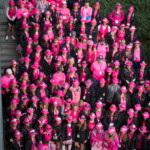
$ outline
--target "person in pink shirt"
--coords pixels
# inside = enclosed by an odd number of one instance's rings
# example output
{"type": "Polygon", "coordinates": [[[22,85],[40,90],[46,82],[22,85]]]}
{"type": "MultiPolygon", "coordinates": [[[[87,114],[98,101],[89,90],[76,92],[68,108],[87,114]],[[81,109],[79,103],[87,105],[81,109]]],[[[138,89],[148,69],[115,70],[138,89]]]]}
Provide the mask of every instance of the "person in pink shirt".
{"type": "Polygon", "coordinates": [[[61,13],[63,17],[63,21],[66,23],[67,23],[70,16],[70,11],[68,7],[67,9],[67,3],[68,2],[64,1],[62,3],[62,8],[60,9],[60,13],[61,13]]]}
{"type": "Polygon", "coordinates": [[[104,132],[103,126],[101,122],[99,122],[96,126],[94,130],[92,131],[91,136],[91,150],[102,150],[102,148],[104,140],[105,130],[104,132]]]}
{"type": "Polygon", "coordinates": [[[14,75],[12,74],[12,70],[11,69],[7,69],[6,72],[6,74],[5,75],[1,77],[1,84],[2,90],[2,94],[5,94],[5,91],[8,91],[9,83],[11,80],[11,79],[15,79],[14,75]]]}
{"type": "Polygon", "coordinates": [[[93,71],[93,76],[92,80],[93,82],[93,86],[96,87],[98,85],[99,81],[101,78],[105,78],[105,71],[107,67],[107,65],[105,61],[104,62],[103,57],[104,56],[100,55],[98,56],[98,60],[93,63],[92,62],[91,69],[92,73],[93,71]]]}
{"type": "Polygon", "coordinates": [[[76,78],[73,82],[73,86],[70,87],[70,89],[72,93],[72,103],[74,104],[75,103],[79,103],[81,94],[81,87],[79,85],[80,83],[76,78]]]}
{"type": "Polygon", "coordinates": [[[17,19],[20,19],[22,16],[23,12],[28,12],[28,9],[25,8],[25,3],[23,1],[19,1],[19,3],[18,3],[20,8],[18,9],[17,10],[17,19]]]}
{"type": "Polygon", "coordinates": [[[117,3],[116,5],[116,9],[111,12],[109,16],[110,20],[111,18],[112,24],[113,25],[117,26],[120,25],[124,18],[124,14],[123,10],[121,10],[122,7],[120,3],[117,3]]]}
{"type": "Polygon", "coordinates": [[[72,111],[71,109],[71,114],[70,115],[72,116],[74,124],[75,122],[76,124],[79,116],[79,113],[78,104],[74,103],[73,106],[72,111]]]}
{"type": "Polygon", "coordinates": [[[83,17],[86,21],[86,23],[89,23],[91,20],[92,13],[92,9],[89,5],[89,1],[87,0],[85,1],[85,5],[82,7],[81,8],[81,20],[83,17]]]}
{"type": "Polygon", "coordinates": [[[34,15],[34,7],[32,3],[30,2],[28,2],[27,7],[29,13],[29,17],[30,16],[34,15]]]}
{"type": "Polygon", "coordinates": [[[116,39],[118,44],[121,42],[121,39],[124,39],[126,34],[125,28],[125,24],[121,24],[120,27],[120,29],[118,30],[116,39]]]}
{"type": "Polygon", "coordinates": [[[64,82],[65,82],[66,78],[65,74],[62,72],[62,67],[60,66],[61,67],[57,67],[57,72],[53,74],[53,78],[52,76],[53,79],[57,79],[57,80],[61,86],[64,82]]]}

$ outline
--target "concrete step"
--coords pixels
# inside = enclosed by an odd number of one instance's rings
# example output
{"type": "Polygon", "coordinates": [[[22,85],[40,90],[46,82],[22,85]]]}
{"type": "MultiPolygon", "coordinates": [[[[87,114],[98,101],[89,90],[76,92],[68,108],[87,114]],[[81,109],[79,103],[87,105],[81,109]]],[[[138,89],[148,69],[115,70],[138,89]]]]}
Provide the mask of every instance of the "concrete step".
{"type": "Polygon", "coordinates": [[[13,49],[11,48],[16,49],[17,45],[16,43],[3,43],[1,46],[2,51],[4,48],[4,50],[7,49],[13,49]]]}

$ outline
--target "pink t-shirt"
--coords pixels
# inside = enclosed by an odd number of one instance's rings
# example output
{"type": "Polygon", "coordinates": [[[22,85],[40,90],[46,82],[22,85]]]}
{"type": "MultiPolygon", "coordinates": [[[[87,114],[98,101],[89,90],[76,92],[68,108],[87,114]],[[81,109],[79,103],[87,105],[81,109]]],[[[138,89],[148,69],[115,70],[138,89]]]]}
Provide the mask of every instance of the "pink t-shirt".
{"type": "Polygon", "coordinates": [[[57,72],[53,74],[53,79],[55,79],[59,82],[58,83],[62,84],[64,81],[66,77],[64,73],[62,71],[59,75],[57,72]]]}
{"type": "Polygon", "coordinates": [[[2,75],[1,82],[1,86],[4,88],[8,88],[9,87],[9,83],[11,79],[15,79],[14,75],[12,75],[8,78],[5,74],[3,77],[2,75]]]}

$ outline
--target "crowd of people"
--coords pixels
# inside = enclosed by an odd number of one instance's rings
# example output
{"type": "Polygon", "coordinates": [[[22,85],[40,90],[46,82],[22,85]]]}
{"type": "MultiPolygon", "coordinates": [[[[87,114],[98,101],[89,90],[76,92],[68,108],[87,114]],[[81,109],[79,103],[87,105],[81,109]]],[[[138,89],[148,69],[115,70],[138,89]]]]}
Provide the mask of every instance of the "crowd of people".
{"type": "Polygon", "coordinates": [[[88,0],[57,0],[53,1],[49,0],[10,0],[6,13],[9,27],[6,36],[7,41],[11,32],[11,38],[17,42],[17,50],[21,57],[19,61],[12,60],[10,67],[5,69],[4,74],[1,79],[3,107],[3,112],[7,136],[7,150],[57,150],[61,149],[86,150],[150,150],[150,73],[145,62],[144,51],[136,33],[134,7],[130,6],[128,10],[124,13],[121,3],[117,3],[107,19],[103,14],[103,6],[97,1],[92,8],[88,0]]]}

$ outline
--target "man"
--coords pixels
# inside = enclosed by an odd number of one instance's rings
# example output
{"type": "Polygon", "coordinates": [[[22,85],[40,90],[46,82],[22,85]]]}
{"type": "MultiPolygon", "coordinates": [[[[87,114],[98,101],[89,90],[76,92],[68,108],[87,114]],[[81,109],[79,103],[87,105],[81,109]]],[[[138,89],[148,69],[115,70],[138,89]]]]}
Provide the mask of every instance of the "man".
{"type": "Polygon", "coordinates": [[[93,63],[92,62],[91,69],[92,73],[93,71],[93,78],[92,79],[93,83],[93,87],[96,87],[98,85],[99,81],[101,78],[105,78],[105,71],[107,67],[107,65],[105,61],[104,62],[103,57],[104,56],[100,55],[98,56],[98,60],[93,63]]]}

